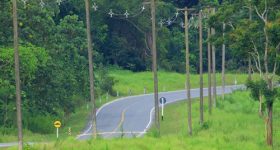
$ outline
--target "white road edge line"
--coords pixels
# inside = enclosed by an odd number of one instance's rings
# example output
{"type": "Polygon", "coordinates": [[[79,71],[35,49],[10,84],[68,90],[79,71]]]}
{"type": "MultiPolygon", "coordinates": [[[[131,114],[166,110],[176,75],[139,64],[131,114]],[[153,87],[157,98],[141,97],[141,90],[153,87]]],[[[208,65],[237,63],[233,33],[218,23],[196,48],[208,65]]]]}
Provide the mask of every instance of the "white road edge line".
{"type": "MultiPolygon", "coordinates": [[[[127,131],[125,132],[99,132],[98,135],[111,134],[124,134],[122,133],[127,134],[141,134],[144,132],[140,131],[130,131],[132,132],[127,131]]],[[[82,136],[93,135],[91,133],[87,134],[85,134],[82,136]]]]}
{"type": "MultiPolygon", "coordinates": [[[[107,103],[100,107],[97,111],[96,116],[98,116],[99,112],[105,107],[111,104],[119,101],[124,100],[128,98],[138,97],[150,95],[154,95],[154,93],[149,93],[151,94],[146,94],[131,96],[120,98],[113,101],[107,103]]],[[[154,111],[154,107],[153,107],[150,112],[150,118],[149,122],[143,132],[146,132],[152,122],[152,112],[154,111]]],[[[92,123],[87,130],[83,133],[79,135],[77,135],[76,139],[78,139],[82,136],[86,135],[90,135],[92,134],[88,134],[88,133],[92,127],[92,123]]],[[[169,93],[175,93],[184,91],[186,90],[178,90],[178,91],[162,92],[158,93],[160,94],[169,93]]],[[[236,86],[237,87],[241,87],[239,86],[243,87],[245,85],[229,85],[224,87],[232,87],[236,86]]],[[[200,88],[194,88],[196,89],[191,89],[191,91],[197,90],[200,88]]],[[[141,134],[136,137],[139,137],[143,135],[141,132],[141,134]]],[[[219,88],[221,88],[221,86],[216,87],[219,88]]],[[[204,90],[209,88],[203,88],[204,90]]]]}
{"type": "MultiPolygon", "coordinates": [[[[146,94],[131,96],[120,98],[113,101],[107,103],[100,107],[97,111],[96,116],[98,116],[99,112],[105,107],[111,104],[119,101],[124,100],[128,98],[138,97],[150,95],[153,95],[153,93],[149,93],[151,94],[146,94]]],[[[84,132],[81,134],[77,135],[76,139],[79,139],[81,136],[88,135],[88,133],[91,129],[92,128],[92,124],[90,124],[89,128],[84,132]]],[[[161,92],[164,93],[170,93],[184,91],[182,90],[178,90],[180,91],[165,92],[161,92]]]]}
{"type": "MultiPolygon", "coordinates": [[[[96,116],[98,116],[99,112],[107,106],[111,104],[119,101],[124,100],[128,98],[130,98],[142,96],[153,95],[151,94],[145,94],[143,95],[137,95],[133,96],[123,97],[107,103],[100,107],[97,111],[96,116]]],[[[91,130],[92,126],[92,124],[90,124],[89,128],[83,133],[79,135],[77,135],[76,139],[77,139],[82,136],[87,135],[90,130],[91,130]]]]}
{"type": "MultiPolygon", "coordinates": [[[[155,107],[153,107],[150,112],[150,118],[149,122],[143,132],[138,135],[137,137],[139,137],[146,133],[147,133],[147,131],[149,128],[152,122],[152,112],[154,111],[155,107]]],[[[237,88],[241,88],[245,85],[229,85],[224,87],[228,88],[232,88],[234,86],[239,87],[237,88]]],[[[170,93],[177,92],[186,91],[184,90],[178,90],[180,91],[165,92],[161,92],[164,93],[170,93]]],[[[195,89],[189,89],[192,91],[198,90],[201,88],[197,88],[195,89]]],[[[171,101],[173,102],[169,102],[165,103],[168,104],[173,103],[178,101],[171,101]]],[[[222,86],[218,86],[217,88],[222,88],[222,86]]],[[[203,90],[207,89],[209,88],[203,88],[203,90]]],[[[232,91],[231,92],[234,90],[233,88],[232,91]]]]}
{"type": "Polygon", "coordinates": [[[143,132],[138,135],[137,137],[139,137],[146,133],[148,129],[149,129],[152,122],[152,118],[154,117],[152,117],[155,107],[153,107],[150,112],[150,119],[146,127],[143,132]]]}

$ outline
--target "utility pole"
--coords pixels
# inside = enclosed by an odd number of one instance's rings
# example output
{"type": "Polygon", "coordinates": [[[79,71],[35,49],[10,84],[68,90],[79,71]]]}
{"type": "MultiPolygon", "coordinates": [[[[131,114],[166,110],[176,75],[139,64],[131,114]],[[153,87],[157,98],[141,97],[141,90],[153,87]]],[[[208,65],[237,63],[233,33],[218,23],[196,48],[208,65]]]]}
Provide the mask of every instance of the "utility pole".
{"type": "MultiPolygon", "coordinates": [[[[212,73],[213,81],[213,104],[215,108],[216,106],[216,93],[217,95],[216,88],[216,59],[215,57],[216,53],[216,49],[214,44],[212,44],[212,69],[213,75],[212,73]]],[[[213,28],[211,28],[211,31],[212,35],[215,35],[215,29],[213,28]]],[[[213,13],[215,13],[215,7],[213,10],[213,13]]]]}
{"type": "MultiPolygon", "coordinates": [[[[249,56],[248,59],[249,66],[248,67],[248,79],[251,80],[252,80],[252,67],[251,60],[251,56],[249,56]]],[[[250,54],[249,53],[249,55],[250,55],[250,54]]]]}
{"type": "Polygon", "coordinates": [[[152,55],[153,69],[154,87],[154,92],[155,110],[155,123],[158,133],[159,135],[160,133],[160,127],[159,110],[158,89],[158,85],[157,68],[157,56],[156,39],[156,21],[155,10],[156,12],[155,0],[151,0],[151,7],[152,25],[152,55]]]}
{"type": "MultiPolygon", "coordinates": [[[[251,80],[252,80],[252,71],[251,73],[252,70],[251,57],[249,53],[248,56],[249,54],[248,59],[248,64],[249,62],[248,71],[248,79],[251,80]]],[[[249,13],[249,20],[252,21],[252,5],[250,2],[249,13]]]]}
{"type": "Polygon", "coordinates": [[[12,1],[13,5],[13,21],[14,39],[14,54],[15,68],[15,72],[16,90],[16,99],[17,117],[18,137],[18,150],[22,150],[23,148],[23,142],[22,125],[22,120],[21,103],[21,95],[20,78],[19,60],[19,51],[18,34],[18,26],[17,9],[17,0],[14,0],[12,1]]]}
{"type": "Polygon", "coordinates": [[[188,11],[193,9],[189,9],[186,7],[183,9],[178,9],[178,11],[184,11],[185,23],[185,39],[186,57],[186,89],[188,104],[188,131],[189,135],[192,135],[192,103],[190,89],[190,72],[189,55],[190,57],[189,50],[189,35],[188,24],[189,26],[188,19],[188,11]]]}
{"type": "Polygon", "coordinates": [[[225,40],[224,42],[225,36],[225,23],[223,23],[223,38],[222,53],[222,98],[224,101],[225,91],[225,47],[226,49],[225,44],[225,40]]]}
{"type": "MultiPolygon", "coordinates": [[[[208,105],[209,114],[213,113],[212,112],[212,93],[211,78],[212,80],[211,73],[212,68],[211,65],[211,45],[209,41],[209,39],[211,35],[211,30],[209,26],[208,29],[208,101],[209,107],[208,105]]],[[[210,14],[210,9],[208,9],[208,14],[210,14]]]]}
{"type": "Polygon", "coordinates": [[[89,0],[85,0],[86,17],[87,33],[88,52],[89,69],[90,89],[90,94],[91,100],[93,107],[92,113],[93,119],[92,125],[93,129],[93,138],[95,139],[97,138],[96,115],[96,107],[94,95],[94,76],[93,67],[93,63],[92,56],[93,58],[92,49],[93,51],[92,42],[91,32],[90,17],[90,13],[89,0]]]}
{"type": "Polygon", "coordinates": [[[202,10],[200,10],[199,13],[199,48],[200,54],[199,52],[200,58],[200,124],[202,125],[204,121],[203,116],[203,53],[202,55],[203,49],[203,43],[202,38],[203,40],[202,29],[202,10]]]}
{"type": "Polygon", "coordinates": [[[185,8],[185,36],[186,52],[186,77],[187,91],[188,107],[188,123],[189,135],[192,135],[192,102],[190,92],[190,72],[189,55],[190,57],[189,50],[189,39],[188,22],[188,8],[185,8]]]}

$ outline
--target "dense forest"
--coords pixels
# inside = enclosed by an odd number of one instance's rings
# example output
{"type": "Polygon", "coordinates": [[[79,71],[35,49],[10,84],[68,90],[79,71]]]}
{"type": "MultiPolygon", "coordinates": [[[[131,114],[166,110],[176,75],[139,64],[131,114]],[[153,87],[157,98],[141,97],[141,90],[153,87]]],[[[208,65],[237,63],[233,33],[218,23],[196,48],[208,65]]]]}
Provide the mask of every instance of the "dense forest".
{"type": "MultiPolygon", "coordinates": [[[[25,3],[20,0],[18,8],[20,45],[20,66],[23,106],[23,116],[30,116],[23,119],[24,127],[34,132],[49,133],[50,129],[43,124],[50,119],[59,118],[65,119],[89,98],[88,68],[84,0],[64,0],[59,4],[52,0],[29,0],[25,3]]],[[[205,0],[199,2],[195,0],[190,1],[182,0],[157,0],[157,25],[158,69],[185,73],[185,57],[184,30],[181,23],[184,19],[183,14],[176,15],[176,8],[190,7],[201,8],[207,6],[216,7],[218,13],[210,15],[203,20],[204,46],[204,71],[207,72],[207,42],[210,42],[217,47],[216,56],[217,71],[221,71],[222,66],[222,44],[226,42],[226,69],[230,72],[246,72],[248,67],[248,55],[252,55],[253,71],[258,72],[263,72],[262,60],[265,37],[263,26],[267,27],[267,33],[270,39],[268,47],[271,51],[270,56],[278,55],[273,60],[278,59],[280,35],[280,21],[279,0],[269,0],[269,12],[265,17],[269,18],[269,23],[264,23],[259,17],[267,4],[260,0],[217,1],[205,0]],[[207,29],[208,25],[216,29],[216,34],[210,38],[207,37],[207,29]],[[250,20],[249,6],[253,6],[252,11],[250,20]],[[223,31],[223,24],[227,25],[223,31]]],[[[127,0],[93,0],[91,11],[91,32],[93,37],[94,53],[93,57],[96,80],[96,95],[101,95],[109,91],[111,95],[115,94],[112,88],[114,81],[108,74],[107,67],[112,66],[137,72],[151,70],[151,18],[149,5],[143,5],[143,0],[132,0],[128,4],[127,0]],[[129,11],[128,18],[123,15],[117,16],[124,13],[129,11]],[[111,10],[115,15],[110,15],[111,10]]],[[[1,0],[0,5],[0,122],[1,128],[14,128],[16,123],[14,68],[12,17],[12,4],[10,0],[1,0]]],[[[199,59],[198,22],[196,16],[190,14],[190,57],[191,73],[199,73],[199,59]]],[[[269,64],[269,69],[274,68],[273,64],[269,64]]]]}

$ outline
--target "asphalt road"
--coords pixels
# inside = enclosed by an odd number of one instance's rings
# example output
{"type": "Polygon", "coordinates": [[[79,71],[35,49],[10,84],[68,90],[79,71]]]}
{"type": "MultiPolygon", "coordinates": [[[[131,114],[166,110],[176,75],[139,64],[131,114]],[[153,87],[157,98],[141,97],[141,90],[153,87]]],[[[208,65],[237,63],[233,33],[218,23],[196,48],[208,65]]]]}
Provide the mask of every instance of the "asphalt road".
{"type": "MultiPolygon", "coordinates": [[[[125,137],[138,137],[143,135],[146,133],[153,121],[154,111],[154,94],[147,94],[145,95],[132,96],[118,99],[102,106],[97,112],[97,128],[99,136],[104,138],[125,137]]],[[[186,93],[185,89],[180,91],[166,92],[159,93],[159,98],[164,96],[167,100],[167,104],[187,99],[186,93]]],[[[78,140],[85,140],[91,138],[92,134],[92,128],[91,121],[89,121],[85,130],[79,135],[77,137],[78,140]]],[[[231,93],[233,90],[243,88],[243,85],[239,85],[237,86],[226,86],[226,93],[231,93]]],[[[11,143],[0,143],[0,148],[14,146],[18,144],[16,141],[11,143]]],[[[199,97],[199,89],[191,89],[191,97],[195,98],[199,97]]],[[[208,96],[208,89],[204,87],[204,96],[208,96]]],[[[217,94],[220,95],[221,93],[221,87],[217,87],[217,94]]]]}
{"type": "MultiPolygon", "coordinates": [[[[153,121],[154,111],[154,99],[153,94],[147,94],[145,95],[133,96],[122,98],[106,104],[97,111],[97,128],[99,136],[104,138],[125,137],[137,137],[141,136],[146,133],[150,126],[153,121]]],[[[159,98],[164,96],[167,100],[167,103],[171,103],[187,99],[186,93],[185,89],[180,91],[166,92],[159,93],[159,98]]],[[[76,137],[80,140],[85,140],[91,138],[92,134],[92,130],[91,121],[90,121],[87,126],[85,130],[81,134],[76,137]]],[[[226,93],[230,93],[237,88],[241,88],[245,86],[240,85],[238,86],[226,86],[226,93]]],[[[191,89],[191,97],[195,98],[199,97],[199,89],[191,89]]],[[[204,87],[204,96],[208,96],[208,89],[204,87]]],[[[217,95],[221,94],[221,87],[217,87],[217,95]]]]}

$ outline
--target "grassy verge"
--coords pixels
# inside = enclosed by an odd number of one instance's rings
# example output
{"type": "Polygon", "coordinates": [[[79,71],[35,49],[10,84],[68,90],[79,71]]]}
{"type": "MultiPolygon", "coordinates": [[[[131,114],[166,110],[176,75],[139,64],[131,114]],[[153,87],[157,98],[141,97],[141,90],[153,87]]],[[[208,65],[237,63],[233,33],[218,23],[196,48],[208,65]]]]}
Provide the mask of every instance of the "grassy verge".
{"type": "MultiPolygon", "coordinates": [[[[74,137],[78,134],[80,133],[80,132],[85,126],[87,118],[88,115],[89,117],[90,110],[90,106],[87,110],[87,106],[85,105],[84,105],[80,107],[65,121],[67,122],[62,122],[62,126],[59,130],[59,137],[63,139],[67,138],[68,137],[74,137]],[[69,128],[71,128],[71,135],[69,135],[69,128]]],[[[52,125],[54,120],[50,120],[50,128],[53,128],[53,133],[51,134],[38,134],[30,132],[31,131],[24,130],[24,141],[29,142],[38,142],[55,141],[56,139],[56,128],[52,125]]],[[[12,134],[8,135],[5,134],[0,136],[0,142],[12,142],[17,141],[17,136],[16,129],[13,129],[16,131],[12,134]]]]}
{"type": "MultiPolygon", "coordinates": [[[[112,77],[114,77],[117,82],[113,88],[120,93],[120,97],[115,97],[103,95],[101,99],[97,97],[96,101],[97,107],[103,106],[103,104],[121,97],[129,95],[129,90],[131,89],[133,95],[140,94],[144,94],[144,86],[147,90],[147,93],[151,93],[153,88],[153,79],[152,72],[142,72],[136,73],[129,71],[125,70],[121,70],[111,69],[109,72],[112,77]]],[[[91,104],[87,104],[82,106],[73,113],[67,120],[67,122],[62,122],[63,126],[60,130],[60,139],[75,138],[84,128],[88,120],[91,108],[90,109],[91,104]],[[71,136],[68,135],[69,128],[71,128],[71,136]]],[[[159,77],[159,91],[171,91],[175,90],[184,89],[185,78],[185,74],[175,73],[169,72],[159,71],[158,75],[159,77]]],[[[40,134],[36,134],[29,131],[24,131],[24,137],[25,141],[38,141],[36,142],[45,141],[56,141],[56,129],[52,126],[52,122],[50,128],[53,128],[54,130],[53,134],[44,135],[40,134]]],[[[245,83],[247,76],[246,74],[226,74],[226,84],[234,84],[235,78],[239,84],[245,83]]],[[[0,135],[0,142],[8,142],[17,141],[17,136],[15,132],[14,134],[10,135],[0,135]]],[[[199,85],[199,75],[191,75],[191,84],[192,88],[197,88],[199,85]]],[[[217,85],[221,85],[221,75],[217,73],[217,85]]],[[[208,78],[206,73],[204,77],[205,88],[208,84],[207,80],[208,78]]],[[[252,76],[257,79],[259,75],[252,76]]],[[[53,122],[53,120],[50,121],[53,122]]]]}
{"type": "MultiPolygon", "coordinates": [[[[198,99],[194,101],[192,114],[193,118],[193,137],[185,136],[188,132],[187,109],[187,105],[186,101],[179,102],[166,107],[165,114],[166,119],[161,122],[161,136],[173,136],[186,137],[186,141],[192,141],[190,142],[194,149],[234,149],[239,150],[243,149],[254,150],[261,149],[259,150],[270,149],[266,144],[265,137],[266,135],[264,119],[258,116],[258,102],[253,101],[250,97],[248,92],[236,92],[233,94],[226,96],[224,101],[218,98],[217,108],[213,110],[212,116],[208,114],[207,100],[205,105],[204,114],[205,122],[203,125],[199,125],[199,103],[198,99]]],[[[280,148],[280,111],[279,107],[280,103],[276,101],[274,112],[274,148],[280,148]]],[[[152,128],[147,136],[154,136],[155,130],[152,128]]]]}
{"type": "MultiPolygon", "coordinates": [[[[59,139],[76,138],[76,136],[80,134],[81,132],[85,127],[88,122],[88,120],[90,116],[92,105],[89,103],[87,103],[78,108],[75,112],[71,114],[69,118],[64,122],[62,122],[62,126],[59,130],[59,139]],[[69,127],[71,131],[71,136],[69,133],[69,127]]],[[[53,133],[51,134],[39,134],[26,130],[24,130],[24,141],[29,142],[42,142],[55,141],[57,140],[56,135],[56,128],[52,125],[54,121],[55,120],[50,120],[50,128],[53,128],[53,133]]],[[[10,134],[0,134],[0,143],[17,141],[17,133],[16,129],[10,129],[14,131],[10,134]]],[[[98,108],[102,106],[104,104],[115,99],[115,97],[109,96],[107,100],[107,96],[103,96],[101,100],[97,98],[96,104],[98,108]]]]}
{"type": "MultiPolygon", "coordinates": [[[[161,122],[161,137],[156,137],[154,133],[153,127],[146,136],[142,138],[101,140],[103,139],[83,141],[77,141],[72,138],[51,143],[34,145],[30,149],[55,149],[59,150],[78,149],[82,150],[93,149],[120,150],[124,149],[143,150],[158,149],[165,150],[174,149],[178,150],[182,149],[209,150],[225,149],[230,150],[270,150],[271,148],[266,146],[265,141],[265,128],[264,121],[258,115],[258,103],[251,99],[248,92],[236,92],[233,94],[227,95],[225,101],[218,100],[218,104],[211,115],[208,115],[207,110],[207,98],[205,98],[205,123],[203,126],[199,125],[199,104],[198,100],[194,100],[193,105],[193,136],[188,136],[187,131],[187,105],[185,100],[174,104],[168,105],[165,110],[165,120],[161,122]]],[[[275,134],[274,135],[275,149],[279,144],[280,134],[276,134],[276,132],[280,130],[280,117],[279,119],[280,109],[274,109],[274,128],[275,134]]],[[[277,102],[274,108],[279,107],[280,103],[277,102]]]]}
{"type": "MultiPolygon", "coordinates": [[[[153,92],[153,76],[152,72],[143,72],[135,73],[130,71],[124,70],[111,70],[109,72],[112,77],[114,77],[117,82],[115,86],[114,85],[114,90],[119,91],[121,96],[122,95],[128,95],[129,91],[131,90],[133,95],[138,94],[144,94],[144,90],[145,86],[148,94],[153,92]]],[[[185,88],[185,81],[186,79],[185,74],[183,74],[172,72],[168,72],[160,71],[158,72],[159,90],[160,92],[165,91],[171,91],[183,89],[185,88]]],[[[237,84],[243,84],[246,82],[248,75],[246,74],[226,74],[226,84],[228,85],[232,85],[235,83],[235,79],[237,80],[237,84]]],[[[198,88],[199,86],[199,75],[195,74],[191,76],[191,88],[198,88]]],[[[221,85],[221,74],[217,73],[216,75],[217,81],[217,85],[221,85]]],[[[208,86],[208,75],[204,73],[204,87],[208,86]]],[[[254,79],[258,79],[259,77],[256,73],[253,77],[254,79]]]]}

